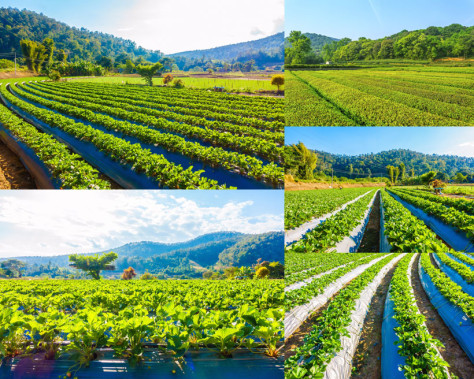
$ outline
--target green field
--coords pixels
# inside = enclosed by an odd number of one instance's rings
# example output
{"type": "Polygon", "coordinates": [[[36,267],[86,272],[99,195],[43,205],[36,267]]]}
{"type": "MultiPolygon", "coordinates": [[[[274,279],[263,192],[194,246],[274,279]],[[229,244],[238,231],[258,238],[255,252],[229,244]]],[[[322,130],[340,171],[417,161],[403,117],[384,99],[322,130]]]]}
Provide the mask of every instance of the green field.
{"type": "MultiPolygon", "coordinates": [[[[227,91],[232,92],[240,91],[245,92],[270,91],[275,91],[278,87],[270,85],[270,80],[241,78],[237,79],[233,78],[204,78],[182,77],[178,79],[183,80],[186,88],[211,89],[215,87],[224,87],[227,91]]],[[[108,76],[104,77],[97,77],[74,79],[76,81],[81,81],[99,83],[124,84],[144,84],[143,78],[138,77],[108,76]]],[[[155,85],[162,85],[163,79],[158,77],[153,79],[155,85]]]]}
{"type": "Polygon", "coordinates": [[[432,67],[408,66],[409,67],[368,68],[345,70],[291,71],[286,73],[287,88],[286,95],[286,124],[290,126],[460,126],[474,125],[474,81],[472,77],[474,67],[432,67]]]}
{"type": "MultiPolygon", "coordinates": [[[[474,185],[448,185],[448,186],[444,188],[442,192],[447,194],[451,194],[464,195],[474,196],[474,185]]],[[[424,186],[407,186],[405,187],[401,187],[399,188],[417,189],[427,191],[433,191],[430,189],[428,189],[424,186]]]]}

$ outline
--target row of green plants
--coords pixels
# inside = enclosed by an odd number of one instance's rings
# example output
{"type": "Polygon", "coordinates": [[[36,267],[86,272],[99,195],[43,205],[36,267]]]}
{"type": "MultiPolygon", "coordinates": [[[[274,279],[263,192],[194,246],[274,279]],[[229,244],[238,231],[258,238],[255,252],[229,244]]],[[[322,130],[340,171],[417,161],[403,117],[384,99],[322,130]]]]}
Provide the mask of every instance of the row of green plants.
{"type": "Polygon", "coordinates": [[[360,125],[373,126],[384,126],[388,125],[397,126],[407,126],[411,125],[430,126],[442,125],[449,126],[464,125],[465,123],[459,121],[451,118],[433,114],[423,111],[401,103],[394,102],[385,96],[384,97],[376,96],[342,84],[337,83],[330,77],[326,78],[325,72],[301,72],[297,75],[304,80],[324,98],[340,109],[345,114],[355,121],[360,125]]]}
{"type": "MultiPolygon", "coordinates": [[[[119,92],[123,88],[132,93],[135,92],[143,94],[167,98],[175,102],[182,101],[184,105],[187,101],[190,105],[211,106],[226,106],[229,108],[243,109],[247,112],[256,112],[261,115],[268,111],[268,120],[284,121],[282,118],[284,107],[284,101],[279,98],[247,96],[238,95],[199,89],[178,89],[167,87],[148,87],[133,85],[128,85],[118,88],[119,92]]],[[[78,82],[77,86],[86,86],[97,85],[97,88],[104,88],[117,87],[112,84],[98,83],[84,83],[78,82]]]]}
{"type": "Polygon", "coordinates": [[[453,304],[461,309],[471,321],[474,321],[474,298],[465,293],[460,286],[455,283],[445,274],[435,267],[433,265],[428,254],[421,254],[421,265],[442,295],[453,304]]]}
{"type": "Polygon", "coordinates": [[[114,88],[106,87],[107,88],[81,87],[74,84],[76,83],[52,83],[36,82],[32,85],[31,81],[29,84],[38,89],[65,96],[68,95],[87,95],[94,99],[118,101],[125,102],[132,105],[140,106],[160,111],[167,115],[174,117],[181,115],[193,116],[198,119],[212,120],[235,124],[236,125],[248,126],[265,131],[276,131],[283,132],[284,128],[284,123],[279,121],[268,121],[264,119],[265,112],[260,114],[260,118],[235,114],[229,107],[223,106],[219,107],[219,112],[203,109],[187,102],[186,106],[178,105],[167,98],[162,100],[148,94],[135,91],[129,91],[128,86],[115,86],[114,88]]]}
{"type": "Polygon", "coordinates": [[[103,152],[119,163],[131,165],[136,171],[156,180],[158,186],[172,188],[191,189],[195,188],[206,189],[217,189],[226,188],[226,185],[220,185],[215,181],[200,177],[203,171],[193,171],[191,167],[185,170],[180,165],[178,166],[168,161],[161,155],[153,154],[148,150],[142,149],[139,144],[132,144],[122,139],[106,133],[84,124],[78,123],[71,119],[57,114],[30,104],[20,99],[13,95],[4,87],[0,87],[1,95],[11,103],[53,127],[56,127],[80,140],[90,142],[99,150],[103,152]]]}
{"type": "Polygon", "coordinates": [[[315,278],[304,286],[290,291],[285,291],[285,303],[287,310],[289,310],[296,306],[302,305],[308,303],[313,298],[324,291],[323,290],[335,282],[335,281],[349,272],[362,265],[369,263],[378,257],[371,254],[359,259],[348,262],[346,265],[318,278],[315,278]]]}
{"type": "Polygon", "coordinates": [[[237,123],[230,123],[225,114],[215,114],[221,120],[213,120],[210,115],[196,116],[192,110],[185,109],[187,115],[177,111],[176,107],[163,106],[150,101],[139,100],[122,97],[111,91],[100,94],[83,91],[79,91],[69,87],[58,88],[43,84],[35,84],[30,82],[27,86],[21,87],[27,90],[31,88],[45,94],[42,96],[55,95],[70,99],[81,100],[87,103],[101,104],[106,106],[118,108],[132,112],[141,113],[165,119],[171,121],[222,131],[226,131],[243,136],[250,136],[269,140],[282,144],[284,139],[283,133],[278,133],[271,131],[271,122],[255,119],[249,119],[245,120],[241,117],[233,116],[237,118],[237,123]],[[157,107],[169,109],[162,110],[157,107]]]}
{"type": "Polygon", "coordinates": [[[446,254],[442,253],[437,253],[436,255],[442,263],[443,263],[450,267],[454,270],[464,279],[470,284],[474,283],[474,271],[473,271],[465,265],[454,260],[446,254]]]}
{"type": "Polygon", "coordinates": [[[369,191],[367,188],[348,188],[343,190],[335,189],[318,190],[288,191],[285,192],[285,228],[286,230],[295,228],[308,221],[314,218],[322,216],[335,210],[344,204],[369,191]]]}
{"type": "Polygon", "coordinates": [[[407,189],[402,187],[397,189],[398,190],[413,196],[428,200],[445,205],[446,206],[454,208],[462,212],[464,212],[470,215],[474,215],[474,202],[470,200],[463,198],[458,198],[444,197],[436,195],[422,191],[407,189]]]}
{"type": "Polygon", "coordinates": [[[464,262],[472,266],[474,266],[474,259],[470,257],[474,255],[474,253],[463,253],[454,251],[449,253],[452,255],[463,262],[464,262]]]}
{"type": "Polygon", "coordinates": [[[376,71],[370,71],[361,71],[348,75],[343,73],[339,73],[340,77],[363,82],[374,86],[383,87],[387,87],[393,90],[398,91],[428,99],[435,100],[446,103],[456,104],[462,106],[473,106],[472,96],[473,91],[465,90],[448,86],[418,82],[413,81],[420,78],[420,75],[410,75],[406,73],[400,74],[396,72],[392,73],[376,71]]]}
{"type": "Polygon", "coordinates": [[[326,75],[325,78],[330,80],[335,83],[357,90],[364,94],[375,96],[397,104],[402,104],[421,111],[440,116],[453,120],[457,120],[457,124],[461,125],[473,125],[474,121],[474,115],[472,109],[448,102],[443,102],[401,91],[399,87],[394,87],[388,83],[381,83],[376,79],[363,79],[358,76],[352,77],[340,75],[326,75]]]}
{"type": "Polygon", "coordinates": [[[399,326],[394,329],[398,339],[397,343],[399,355],[405,357],[405,365],[398,369],[403,371],[406,378],[449,378],[446,368],[450,366],[441,356],[436,349],[443,346],[440,341],[432,337],[425,324],[426,319],[419,311],[414,297],[409,279],[410,273],[410,263],[414,257],[413,254],[406,254],[398,264],[391,281],[389,291],[390,297],[394,304],[394,317],[399,326]]]}
{"type": "Polygon", "coordinates": [[[304,378],[322,378],[328,364],[333,358],[342,348],[341,341],[341,337],[348,334],[347,328],[351,322],[351,315],[355,307],[355,303],[359,298],[361,293],[373,280],[382,268],[397,256],[389,255],[367,269],[340,291],[331,300],[330,306],[320,314],[309,333],[305,335],[302,345],[292,350],[292,356],[285,361],[285,378],[291,379],[304,378]]]}
{"type": "Polygon", "coordinates": [[[286,77],[286,96],[285,94],[286,105],[285,109],[286,125],[292,126],[334,125],[343,126],[354,126],[358,124],[355,121],[345,115],[336,107],[321,97],[309,86],[291,71],[287,71],[285,75],[286,77]]]}
{"type": "MultiPolygon", "coordinates": [[[[141,125],[134,124],[126,121],[118,121],[111,117],[82,108],[60,103],[60,102],[47,100],[21,91],[16,87],[11,87],[15,92],[21,96],[44,106],[87,121],[102,125],[107,129],[113,131],[137,138],[146,143],[163,147],[170,151],[180,153],[192,159],[202,161],[214,167],[222,167],[228,170],[237,170],[241,175],[245,175],[259,180],[279,183],[279,178],[282,182],[283,170],[274,163],[265,165],[259,160],[253,157],[235,152],[230,152],[217,147],[206,147],[196,142],[187,141],[183,138],[170,133],[162,133],[157,130],[141,125]]],[[[71,121],[69,118],[55,114],[55,116],[71,121]]],[[[90,127],[92,129],[99,132],[96,128],[90,127]]],[[[113,137],[124,142],[121,138],[113,137]]],[[[82,105],[79,101],[77,105],[82,105]]],[[[208,180],[217,184],[217,182],[208,180]]],[[[137,147],[141,146],[137,143],[137,147]]]]}
{"type": "Polygon", "coordinates": [[[369,194],[348,205],[347,207],[330,217],[307,233],[305,234],[303,238],[286,247],[286,251],[298,253],[315,252],[324,252],[328,251],[350,234],[351,231],[359,225],[362,221],[365,213],[368,209],[374,194],[369,194]]]}
{"type": "Polygon", "coordinates": [[[394,188],[388,190],[398,196],[403,200],[411,204],[429,214],[441,220],[447,224],[457,228],[466,233],[467,237],[472,241],[474,241],[474,217],[456,209],[447,207],[442,204],[430,200],[426,200],[419,197],[408,194],[407,193],[394,188]]]}
{"type": "Polygon", "coordinates": [[[384,214],[384,221],[385,235],[391,247],[391,251],[400,252],[409,252],[414,253],[419,252],[423,253],[436,252],[445,252],[450,250],[437,236],[437,235],[426,226],[423,221],[412,215],[411,212],[391,196],[385,190],[381,192],[384,214]]]}
{"type": "Polygon", "coordinates": [[[27,123],[18,117],[1,104],[0,106],[0,124],[10,131],[13,136],[33,150],[38,157],[45,165],[48,169],[52,178],[59,180],[61,188],[76,189],[109,189],[111,184],[99,178],[99,172],[87,163],[78,155],[70,151],[66,146],[55,139],[51,136],[40,132],[33,126],[27,123]]]}
{"type": "Polygon", "coordinates": [[[285,269],[285,284],[290,285],[307,279],[335,268],[371,255],[374,253],[350,253],[330,254],[308,253],[287,253],[285,256],[285,265],[292,264],[289,262],[297,262],[292,265],[293,270],[297,266],[300,270],[291,274],[287,274],[285,269]],[[320,263],[316,265],[314,257],[322,257],[317,261],[320,263]],[[310,255],[310,259],[306,258],[310,255]]]}
{"type": "Polygon", "coordinates": [[[281,149],[274,142],[256,138],[236,135],[209,128],[203,128],[180,122],[169,121],[163,118],[159,118],[140,113],[128,111],[118,103],[113,106],[106,106],[99,103],[101,102],[87,102],[87,96],[82,96],[80,100],[71,99],[61,96],[47,95],[43,92],[34,90],[30,87],[24,88],[24,86],[18,85],[12,87],[15,92],[28,99],[62,112],[67,113],[75,117],[92,121],[86,114],[99,113],[104,117],[109,116],[106,120],[110,122],[117,121],[114,117],[132,122],[167,133],[177,133],[188,138],[197,139],[201,141],[209,143],[215,146],[235,150],[252,155],[256,155],[271,160],[281,160],[281,149]],[[78,110],[82,111],[83,117],[78,110]]]}
{"type": "MultiPolygon", "coordinates": [[[[257,101],[258,97],[254,97],[236,95],[229,101],[222,93],[218,93],[217,97],[209,97],[216,92],[207,91],[193,90],[186,96],[182,96],[183,90],[170,92],[167,87],[152,88],[140,86],[128,85],[123,86],[111,84],[95,83],[75,82],[64,84],[65,85],[73,84],[74,88],[92,92],[101,91],[116,90],[119,95],[126,96],[130,96],[136,99],[143,95],[148,100],[174,107],[175,106],[192,109],[199,109],[219,113],[231,113],[241,117],[251,117],[268,121],[284,122],[284,114],[283,101],[279,98],[277,103],[257,101]],[[234,97],[250,98],[253,101],[236,101],[234,97]]],[[[56,85],[62,85],[61,82],[56,85]]]]}
{"type": "Polygon", "coordinates": [[[2,308],[0,312],[0,358],[10,358],[20,355],[43,354],[46,361],[62,357],[76,361],[71,370],[79,369],[98,357],[99,349],[107,347],[112,348],[116,357],[124,358],[133,364],[143,362],[145,348],[150,345],[179,360],[190,349],[206,348],[224,357],[230,357],[237,348],[245,348],[253,352],[258,351],[272,357],[278,356],[280,342],[283,337],[283,323],[284,311],[281,306],[283,298],[282,289],[283,281],[232,281],[220,282],[199,280],[178,282],[146,281],[137,285],[132,281],[37,281],[30,283],[23,281],[14,280],[1,282],[2,308]],[[17,291],[24,297],[28,297],[30,302],[14,299],[17,291]],[[253,296],[247,297],[249,291],[253,296]]]}

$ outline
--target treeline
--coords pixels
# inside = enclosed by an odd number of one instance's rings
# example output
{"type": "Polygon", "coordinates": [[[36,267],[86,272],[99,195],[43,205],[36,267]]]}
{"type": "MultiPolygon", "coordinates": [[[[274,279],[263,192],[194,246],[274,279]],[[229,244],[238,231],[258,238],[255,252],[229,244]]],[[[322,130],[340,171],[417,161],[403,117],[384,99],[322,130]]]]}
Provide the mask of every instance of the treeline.
{"type": "Polygon", "coordinates": [[[438,179],[444,181],[449,181],[474,183],[474,158],[449,155],[424,154],[405,149],[395,149],[378,153],[372,153],[354,156],[332,154],[320,151],[312,151],[302,143],[286,146],[286,174],[301,180],[329,180],[333,176],[339,180],[372,181],[379,181],[382,177],[393,183],[397,183],[403,181],[424,184],[426,180],[425,174],[433,172],[430,176],[430,180],[438,179]]]}
{"type": "Polygon", "coordinates": [[[367,60],[396,59],[419,60],[433,60],[448,57],[457,57],[468,58],[474,56],[474,26],[466,27],[459,24],[454,24],[444,27],[438,27],[432,26],[425,29],[410,31],[404,30],[391,36],[374,40],[362,37],[356,41],[346,38],[325,44],[319,52],[312,49],[310,38],[298,31],[291,32],[289,39],[290,45],[287,49],[285,60],[285,64],[314,64],[326,62],[345,62],[367,60]]]}

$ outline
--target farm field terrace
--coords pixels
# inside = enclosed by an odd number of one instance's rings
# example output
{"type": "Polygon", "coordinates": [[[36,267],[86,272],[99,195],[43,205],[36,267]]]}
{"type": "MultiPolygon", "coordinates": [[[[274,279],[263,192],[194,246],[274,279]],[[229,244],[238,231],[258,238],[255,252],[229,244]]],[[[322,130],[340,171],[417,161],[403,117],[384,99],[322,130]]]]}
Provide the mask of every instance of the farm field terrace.
{"type": "Polygon", "coordinates": [[[474,256],[467,253],[440,253],[416,253],[352,253],[332,254],[294,253],[287,260],[286,288],[285,343],[285,378],[311,378],[335,375],[340,379],[355,378],[375,379],[380,378],[466,378],[474,376],[474,347],[473,343],[474,301],[474,256]]]}
{"type": "Polygon", "coordinates": [[[474,67],[429,67],[409,66],[403,67],[346,69],[328,69],[313,71],[286,71],[286,124],[294,126],[474,126],[474,81],[472,77],[474,67]]]}
{"type": "Polygon", "coordinates": [[[281,188],[283,184],[282,153],[284,122],[282,99],[269,97],[235,95],[196,89],[123,85],[74,81],[66,83],[32,82],[0,85],[0,93],[7,107],[0,108],[1,125],[13,139],[20,142],[43,167],[54,188],[123,188],[238,189],[264,189],[281,188]],[[68,164],[63,164],[63,159],[55,159],[54,150],[59,150],[68,164]]]}
{"type": "Polygon", "coordinates": [[[152,365],[155,370],[148,370],[148,374],[162,377],[198,374],[208,366],[225,368],[235,356],[239,363],[234,366],[234,370],[248,370],[248,361],[266,377],[269,369],[273,375],[282,367],[277,362],[278,350],[283,341],[283,280],[267,280],[208,281],[204,280],[165,281],[155,280],[118,281],[110,280],[0,280],[0,358],[0,376],[5,375],[33,357],[38,368],[43,361],[49,361],[57,374],[64,375],[68,372],[80,377],[105,359],[113,366],[113,360],[125,359],[128,367],[136,365],[146,371],[152,365]]]}
{"type": "Polygon", "coordinates": [[[461,251],[474,252],[474,201],[468,198],[441,196],[426,191],[405,187],[393,187],[386,189],[357,188],[320,190],[305,190],[285,193],[285,233],[286,255],[296,253],[353,252],[447,252],[461,251]]]}

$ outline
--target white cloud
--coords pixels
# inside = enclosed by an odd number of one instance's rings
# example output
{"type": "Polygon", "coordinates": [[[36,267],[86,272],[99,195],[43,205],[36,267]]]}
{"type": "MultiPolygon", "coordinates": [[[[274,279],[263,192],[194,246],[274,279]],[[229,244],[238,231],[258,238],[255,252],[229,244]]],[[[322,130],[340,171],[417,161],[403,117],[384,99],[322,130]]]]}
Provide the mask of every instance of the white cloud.
{"type": "Polygon", "coordinates": [[[474,147],[474,142],[465,142],[458,145],[460,147],[474,147]]]}
{"type": "Polygon", "coordinates": [[[283,225],[282,216],[270,212],[262,214],[252,212],[253,200],[227,201],[221,206],[215,206],[214,195],[208,192],[209,205],[202,205],[182,194],[165,191],[15,191],[0,193],[0,257],[26,255],[49,255],[106,250],[130,242],[147,240],[165,242],[183,241],[205,233],[227,230],[248,233],[259,233],[274,230],[281,230],[283,225]]]}
{"type": "Polygon", "coordinates": [[[203,0],[199,1],[179,0],[136,0],[132,8],[120,16],[114,14],[113,27],[109,32],[121,37],[133,40],[139,45],[149,49],[158,49],[166,53],[173,53],[187,50],[204,49],[261,38],[283,30],[284,4],[283,0],[203,0]],[[255,35],[256,30],[261,32],[255,35]]]}

